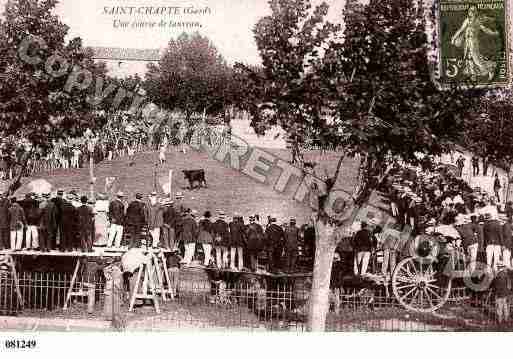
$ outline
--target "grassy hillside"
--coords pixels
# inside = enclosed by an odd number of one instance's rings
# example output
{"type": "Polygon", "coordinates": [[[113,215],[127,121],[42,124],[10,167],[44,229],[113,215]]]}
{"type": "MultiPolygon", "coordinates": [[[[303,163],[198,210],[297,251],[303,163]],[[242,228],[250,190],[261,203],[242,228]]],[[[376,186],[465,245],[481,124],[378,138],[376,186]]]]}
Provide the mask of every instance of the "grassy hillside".
{"type": "MultiPolygon", "coordinates": [[[[184,196],[183,204],[200,212],[207,210],[214,211],[221,209],[231,216],[235,211],[246,217],[257,213],[264,217],[271,215],[283,220],[294,217],[301,223],[307,220],[310,212],[307,206],[294,200],[293,197],[298,185],[297,181],[292,181],[288,191],[280,194],[273,190],[273,186],[282,170],[276,168],[269,177],[269,183],[261,184],[244,174],[231,168],[226,164],[211,158],[206,154],[189,149],[186,155],[171,147],[167,154],[167,163],[163,166],[159,166],[157,172],[157,183],[166,183],[169,169],[173,169],[173,192],[182,192],[184,196]],[[208,187],[190,191],[185,188],[187,184],[181,171],[185,169],[201,169],[205,169],[208,187]]],[[[129,167],[127,158],[111,161],[104,161],[95,167],[96,191],[104,191],[105,177],[117,177],[112,192],[123,190],[131,201],[136,192],[149,193],[153,188],[155,164],[158,160],[158,152],[136,153],[135,165],[129,167]]],[[[50,173],[41,173],[36,176],[22,180],[25,184],[34,179],[43,178],[49,181],[54,187],[66,190],[75,189],[87,193],[89,186],[89,173],[87,168],[81,169],[57,170],[50,173]]],[[[324,172],[324,166],[330,174],[334,173],[338,158],[336,153],[329,153],[322,156],[317,151],[306,154],[305,161],[322,161],[320,172],[324,172]]],[[[349,190],[354,186],[351,180],[354,176],[356,167],[352,160],[344,164],[344,169],[338,185],[349,190]]],[[[285,160],[291,159],[288,150],[268,149],[267,151],[285,160]]],[[[28,191],[24,185],[17,193],[19,197],[28,191]]],[[[245,164],[245,157],[240,163],[245,164]]]]}

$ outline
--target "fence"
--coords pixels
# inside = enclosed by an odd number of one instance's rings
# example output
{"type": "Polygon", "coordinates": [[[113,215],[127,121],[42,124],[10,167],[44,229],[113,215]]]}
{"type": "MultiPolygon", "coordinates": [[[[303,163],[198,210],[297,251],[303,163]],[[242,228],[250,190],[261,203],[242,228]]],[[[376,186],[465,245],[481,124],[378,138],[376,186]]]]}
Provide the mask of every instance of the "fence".
{"type": "MultiPolygon", "coordinates": [[[[19,286],[23,303],[18,298],[14,279],[8,271],[0,271],[0,316],[34,318],[51,321],[57,318],[86,320],[90,322],[107,322],[112,330],[159,330],[192,329],[262,331],[305,331],[309,292],[305,281],[272,282],[255,279],[243,274],[236,280],[209,280],[193,281],[189,278],[183,278],[178,284],[178,295],[173,299],[169,298],[165,301],[159,297],[160,313],[156,313],[150,302],[139,301],[133,312],[128,312],[129,293],[127,283],[121,288],[112,287],[100,272],[78,275],[74,289],[83,295],[71,297],[67,309],[63,309],[72,277],[70,273],[32,272],[22,272],[19,276],[19,286]]],[[[408,312],[400,306],[391,293],[383,287],[370,288],[351,288],[332,292],[330,296],[330,311],[328,315],[326,329],[330,331],[481,331],[512,330],[512,322],[501,324],[497,322],[493,292],[474,293],[462,288],[455,290],[449,302],[437,312],[424,314],[408,312]]]]}

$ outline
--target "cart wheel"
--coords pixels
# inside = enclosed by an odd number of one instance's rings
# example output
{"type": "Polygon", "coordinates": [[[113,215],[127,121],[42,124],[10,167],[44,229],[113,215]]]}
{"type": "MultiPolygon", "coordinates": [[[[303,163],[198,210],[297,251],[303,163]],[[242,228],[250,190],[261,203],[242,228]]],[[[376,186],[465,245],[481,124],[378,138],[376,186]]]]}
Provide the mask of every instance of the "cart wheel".
{"type": "Polygon", "coordinates": [[[411,311],[427,313],[436,311],[445,304],[448,299],[451,288],[451,279],[436,271],[433,266],[434,262],[430,261],[422,261],[414,257],[410,257],[401,261],[396,267],[392,276],[392,287],[394,295],[403,307],[411,311]]]}

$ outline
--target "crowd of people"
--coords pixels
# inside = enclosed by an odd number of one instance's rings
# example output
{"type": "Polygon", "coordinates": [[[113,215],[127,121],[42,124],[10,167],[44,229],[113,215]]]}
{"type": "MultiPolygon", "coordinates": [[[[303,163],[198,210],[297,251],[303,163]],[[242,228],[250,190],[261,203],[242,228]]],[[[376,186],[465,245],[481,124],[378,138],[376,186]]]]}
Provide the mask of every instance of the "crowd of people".
{"type": "MultiPolygon", "coordinates": [[[[189,265],[193,263],[220,269],[280,272],[293,272],[298,270],[298,256],[313,258],[315,232],[312,225],[298,226],[294,217],[286,224],[279,225],[276,218],[268,217],[265,225],[261,225],[261,217],[257,215],[249,216],[247,223],[241,215],[235,213],[229,217],[221,209],[214,215],[208,210],[200,217],[197,211],[176,204],[167,196],[159,198],[155,191],[147,195],[137,193],[134,200],[127,204],[124,192],[117,192],[110,201],[105,194],[98,194],[93,202],[85,195],[81,196],[75,191],[58,190],[53,198],[48,192],[39,196],[30,192],[22,199],[4,196],[0,200],[0,248],[13,250],[70,251],[93,251],[93,247],[134,248],[144,246],[179,252],[183,258],[182,264],[189,265]]],[[[178,193],[178,200],[183,195],[178,193]]]]}

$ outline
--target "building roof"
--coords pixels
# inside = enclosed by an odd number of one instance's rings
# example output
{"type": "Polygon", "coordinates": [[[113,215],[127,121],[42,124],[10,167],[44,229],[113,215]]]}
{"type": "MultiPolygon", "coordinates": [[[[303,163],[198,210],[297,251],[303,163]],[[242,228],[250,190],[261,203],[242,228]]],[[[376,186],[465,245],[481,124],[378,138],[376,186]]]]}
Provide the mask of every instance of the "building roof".
{"type": "Polygon", "coordinates": [[[126,48],[104,47],[91,47],[94,53],[93,59],[115,60],[136,61],[160,61],[160,49],[144,49],[126,48]]]}

